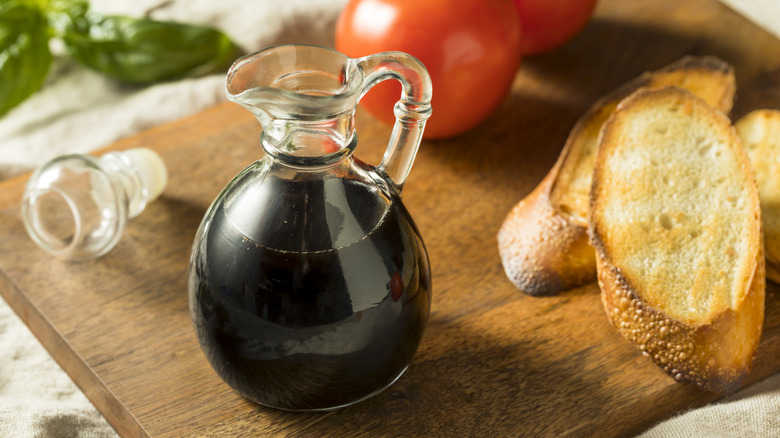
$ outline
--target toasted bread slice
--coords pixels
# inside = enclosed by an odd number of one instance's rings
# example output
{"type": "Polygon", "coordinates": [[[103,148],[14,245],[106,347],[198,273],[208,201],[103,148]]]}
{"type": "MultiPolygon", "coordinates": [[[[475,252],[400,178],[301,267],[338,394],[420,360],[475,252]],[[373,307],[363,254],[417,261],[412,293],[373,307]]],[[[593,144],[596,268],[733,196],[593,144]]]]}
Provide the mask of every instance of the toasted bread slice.
{"type": "Polygon", "coordinates": [[[756,177],[760,194],[764,233],[767,278],[780,284],[780,110],[754,110],[736,122],[735,126],[746,150],[756,177]]]}
{"type": "Polygon", "coordinates": [[[574,126],[556,163],[539,185],[509,212],[498,233],[498,246],[505,273],[517,288],[531,295],[552,295],[596,281],[596,264],[594,250],[588,245],[587,228],[588,199],[598,134],[602,125],[622,99],[641,87],[658,87],[674,85],[689,89],[725,113],[730,112],[736,87],[733,69],[730,65],[715,57],[686,57],[658,71],[645,73],[596,102],[574,126]]]}
{"type": "Polygon", "coordinates": [[[764,315],[765,276],[762,224],[758,190],[748,158],[730,121],[724,114],[688,92],[674,87],[641,91],[624,100],[603,127],[594,168],[589,225],[590,240],[596,250],[599,283],[603,304],[611,322],[622,334],[678,381],[688,381],[703,389],[729,394],[739,388],[750,369],[761,334],[764,315]]]}

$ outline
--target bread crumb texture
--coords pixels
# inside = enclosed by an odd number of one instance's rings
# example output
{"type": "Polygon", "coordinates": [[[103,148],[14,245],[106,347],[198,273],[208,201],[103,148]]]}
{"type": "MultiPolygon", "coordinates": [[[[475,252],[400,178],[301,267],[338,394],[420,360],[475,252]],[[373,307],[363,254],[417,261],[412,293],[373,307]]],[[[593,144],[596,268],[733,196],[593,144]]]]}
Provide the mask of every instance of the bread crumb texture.
{"type": "Polygon", "coordinates": [[[735,126],[749,157],[758,184],[764,229],[766,256],[768,264],[767,275],[774,281],[780,283],[780,111],[763,109],[751,112],[739,120],[735,126]]]}
{"type": "Polygon", "coordinates": [[[746,280],[752,277],[754,259],[738,255],[749,254],[756,238],[748,231],[754,226],[756,205],[745,176],[738,150],[728,143],[734,141],[727,124],[713,116],[704,105],[693,105],[694,99],[675,99],[633,112],[631,116],[621,120],[621,126],[616,128],[615,146],[604,164],[604,187],[610,191],[603,198],[603,218],[610,226],[604,228],[601,238],[613,258],[622,261],[622,269],[629,282],[649,285],[641,292],[645,301],[670,316],[688,322],[707,321],[726,308],[736,308],[742,297],[738,292],[747,290],[746,280]]]}

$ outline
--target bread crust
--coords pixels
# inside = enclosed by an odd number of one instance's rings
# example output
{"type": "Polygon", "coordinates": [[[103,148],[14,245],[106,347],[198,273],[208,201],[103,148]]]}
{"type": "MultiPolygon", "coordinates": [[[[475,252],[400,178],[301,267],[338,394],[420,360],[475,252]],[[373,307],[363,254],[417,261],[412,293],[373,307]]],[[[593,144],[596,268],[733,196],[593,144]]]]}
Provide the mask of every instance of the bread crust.
{"type": "Polygon", "coordinates": [[[726,114],[731,110],[736,87],[733,66],[715,57],[695,57],[687,56],[659,70],[643,74],[600,99],[576,122],[555,164],[542,181],[531,193],[512,208],[502,224],[497,235],[499,254],[507,277],[518,289],[532,296],[555,295],[596,281],[596,260],[593,249],[589,247],[587,233],[587,215],[568,207],[563,198],[574,198],[579,205],[587,205],[593,158],[599,130],[621,100],[640,88],[673,85],[705,90],[701,92],[708,101],[726,114]],[[585,189],[573,197],[565,180],[578,170],[586,174],[585,189]]]}
{"type": "Polygon", "coordinates": [[[595,255],[588,242],[587,227],[569,220],[553,207],[549,198],[551,185],[554,181],[556,172],[550,172],[531,194],[515,205],[506,218],[498,234],[499,250],[506,274],[516,287],[528,294],[534,296],[553,295],[595,281],[595,255]]]}
{"type": "Polygon", "coordinates": [[[763,324],[756,324],[756,320],[763,322],[764,310],[765,273],[763,251],[758,251],[756,259],[756,269],[750,283],[750,288],[736,311],[728,309],[707,324],[691,324],[671,318],[651,306],[647,305],[614,265],[597,250],[598,278],[603,306],[612,325],[647,357],[678,382],[688,382],[702,389],[729,395],[739,389],[750,372],[763,324]],[[737,345],[730,339],[745,339],[747,345],[737,345]]]}
{"type": "MultiPolygon", "coordinates": [[[[606,224],[602,223],[601,205],[612,183],[607,176],[602,182],[606,158],[621,144],[619,134],[612,133],[617,119],[634,107],[644,105],[655,96],[683,99],[686,104],[702,107],[707,105],[683,90],[671,88],[640,90],[622,103],[603,127],[594,170],[589,227],[590,242],[595,249],[599,284],[603,306],[611,323],[626,338],[675,380],[688,382],[704,390],[730,394],[740,388],[750,371],[763,327],[765,291],[765,259],[761,213],[757,186],[746,154],[729,120],[724,116],[713,111],[712,116],[720,115],[717,128],[730,137],[742,178],[748,191],[751,217],[746,218],[751,225],[745,232],[750,244],[744,256],[749,263],[746,277],[737,282],[738,287],[744,287],[745,291],[736,291],[738,302],[730,303],[714,300],[713,310],[698,318],[675,318],[661,308],[661,304],[648,301],[643,292],[658,286],[640,277],[634,285],[621,269],[622,260],[616,260],[611,250],[617,243],[606,245],[603,234],[606,224]]],[[[683,267],[676,274],[681,277],[696,274],[683,267]]],[[[620,242],[621,245],[641,245],[643,242],[620,242]]]]}

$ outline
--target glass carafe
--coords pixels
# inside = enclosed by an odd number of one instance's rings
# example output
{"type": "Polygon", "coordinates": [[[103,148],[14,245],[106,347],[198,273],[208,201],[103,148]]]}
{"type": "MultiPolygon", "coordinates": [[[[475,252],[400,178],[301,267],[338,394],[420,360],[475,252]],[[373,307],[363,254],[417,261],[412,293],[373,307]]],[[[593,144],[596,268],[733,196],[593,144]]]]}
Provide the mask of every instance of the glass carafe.
{"type": "Polygon", "coordinates": [[[263,126],[260,142],[265,155],[238,174],[223,190],[206,213],[195,238],[189,271],[189,306],[197,337],[208,361],[223,380],[242,395],[265,406],[289,410],[328,410],[350,405],[386,389],[404,372],[418,347],[430,313],[431,283],[427,251],[416,227],[399,197],[416,153],[430,110],[431,84],[427,71],[418,60],[401,52],[386,52],[355,60],[323,47],[287,45],[271,47],[236,61],[227,76],[226,95],[252,112],[263,126]],[[382,162],[374,167],[352,156],[358,142],[354,127],[357,102],[370,87],[384,79],[399,79],[404,89],[395,107],[396,121],[382,162]]]}

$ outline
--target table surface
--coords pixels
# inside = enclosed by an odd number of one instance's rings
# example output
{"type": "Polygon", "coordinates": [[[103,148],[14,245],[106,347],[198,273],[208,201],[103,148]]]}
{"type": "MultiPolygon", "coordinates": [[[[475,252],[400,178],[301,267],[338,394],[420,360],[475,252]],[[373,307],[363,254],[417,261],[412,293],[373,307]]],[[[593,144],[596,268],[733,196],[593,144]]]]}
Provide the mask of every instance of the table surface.
{"type": "MultiPolygon", "coordinates": [[[[260,407],[240,397],[221,381],[206,362],[194,336],[187,309],[186,274],[192,238],[208,205],[231,177],[260,156],[258,123],[244,110],[229,103],[118,142],[110,148],[152,147],[169,165],[170,181],[162,197],[130,223],[118,247],[98,260],[75,264],[54,260],[35,247],[23,231],[18,207],[27,175],[0,184],[0,292],[47,349],[121,435],[134,436],[372,435],[444,435],[623,436],[636,433],[677,411],[711,402],[721,396],[674,382],[615,331],[607,322],[595,283],[557,297],[533,298],[516,291],[504,276],[494,237],[508,210],[535,187],[554,163],[574,121],[600,96],[646,70],[657,69],[686,55],[716,55],[735,65],[739,89],[733,116],[738,117],[755,108],[780,108],[780,42],[715,0],[601,0],[593,19],[581,35],[559,51],[524,61],[509,97],[479,128],[451,141],[424,141],[404,191],[404,200],[427,243],[433,275],[433,301],[430,322],[417,355],[405,375],[387,391],[353,407],[329,413],[288,413],[260,407]]],[[[780,287],[768,283],[765,330],[748,384],[780,371],[780,287]]],[[[374,164],[380,160],[390,130],[359,111],[357,156],[374,164]]]]}

